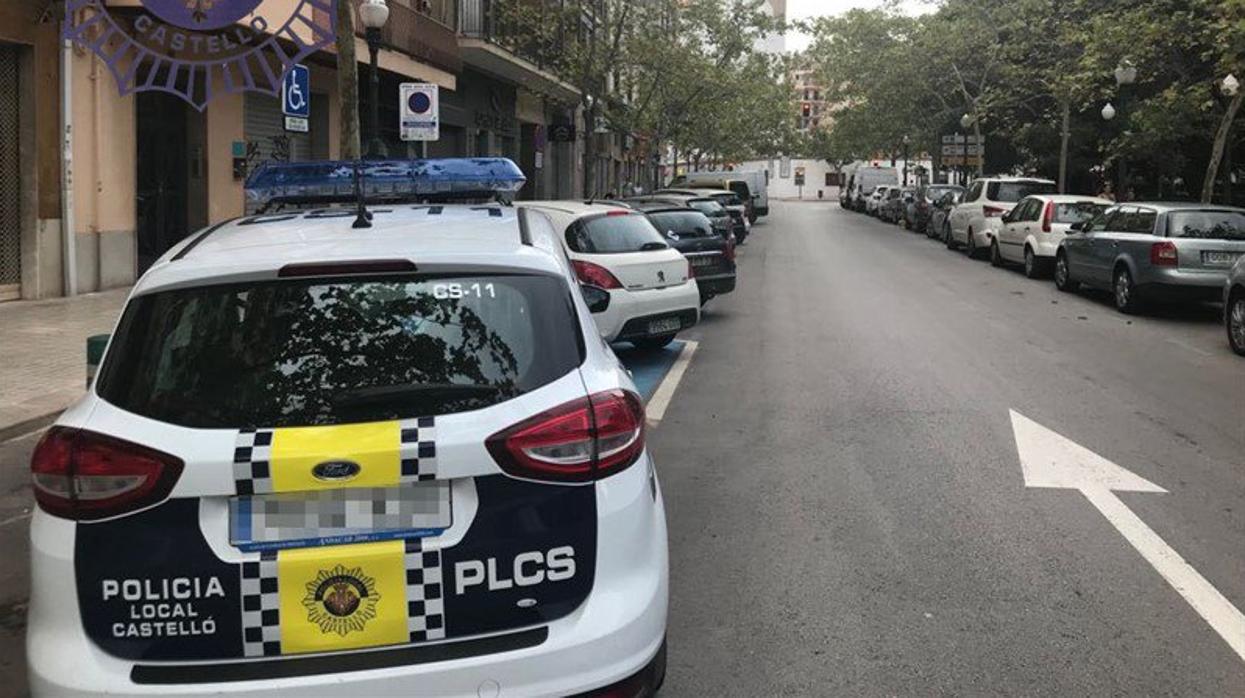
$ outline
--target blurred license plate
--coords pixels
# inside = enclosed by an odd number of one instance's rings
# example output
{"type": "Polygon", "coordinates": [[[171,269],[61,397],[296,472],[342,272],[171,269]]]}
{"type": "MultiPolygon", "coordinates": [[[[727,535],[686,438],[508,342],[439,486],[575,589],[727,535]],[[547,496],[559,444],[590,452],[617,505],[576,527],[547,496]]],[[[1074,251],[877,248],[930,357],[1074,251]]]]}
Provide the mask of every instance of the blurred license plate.
{"type": "Polygon", "coordinates": [[[652,321],[648,325],[648,332],[650,335],[659,334],[663,334],[675,331],[681,330],[681,322],[679,318],[676,317],[672,318],[668,318],[652,321]]]}
{"type": "Polygon", "coordinates": [[[689,258],[690,262],[693,267],[705,267],[713,264],[713,257],[705,255],[707,256],[694,256],[689,258]]]}
{"type": "Polygon", "coordinates": [[[437,535],[452,524],[450,485],[449,481],[428,481],[387,488],[351,488],[319,491],[234,497],[229,502],[231,544],[245,551],[268,550],[325,545],[334,545],[437,535]]]}
{"type": "Polygon", "coordinates": [[[1209,265],[1231,266],[1240,255],[1239,253],[1218,251],[1202,251],[1202,262],[1209,265]]]}

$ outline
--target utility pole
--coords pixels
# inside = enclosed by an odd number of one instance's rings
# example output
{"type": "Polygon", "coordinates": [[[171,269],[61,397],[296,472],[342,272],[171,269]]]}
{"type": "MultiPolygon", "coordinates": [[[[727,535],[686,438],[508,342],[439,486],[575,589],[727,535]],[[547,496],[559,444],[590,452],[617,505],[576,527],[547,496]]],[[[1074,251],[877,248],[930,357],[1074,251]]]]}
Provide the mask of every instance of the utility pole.
{"type": "Polygon", "coordinates": [[[360,158],[360,141],[358,81],[358,72],[355,45],[354,16],[355,0],[342,0],[338,6],[335,28],[338,70],[337,74],[340,110],[340,159],[353,160],[360,158]]]}

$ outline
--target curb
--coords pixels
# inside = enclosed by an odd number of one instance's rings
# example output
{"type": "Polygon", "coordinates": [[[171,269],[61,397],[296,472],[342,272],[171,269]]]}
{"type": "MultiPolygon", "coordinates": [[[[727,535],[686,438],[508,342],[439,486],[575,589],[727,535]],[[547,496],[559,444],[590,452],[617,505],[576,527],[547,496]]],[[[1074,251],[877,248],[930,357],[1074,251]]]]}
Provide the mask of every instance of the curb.
{"type": "Polygon", "coordinates": [[[6,442],[44,428],[54,422],[57,417],[61,414],[62,410],[58,410],[53,412],[14,423],[0,428],[0,443],[6,442]]]}

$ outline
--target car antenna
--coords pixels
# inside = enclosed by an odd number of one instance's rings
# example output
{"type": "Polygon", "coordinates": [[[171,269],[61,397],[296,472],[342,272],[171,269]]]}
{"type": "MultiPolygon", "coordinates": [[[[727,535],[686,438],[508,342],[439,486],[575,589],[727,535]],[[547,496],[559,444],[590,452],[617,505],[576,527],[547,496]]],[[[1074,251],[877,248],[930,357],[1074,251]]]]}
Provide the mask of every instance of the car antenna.
{"type": "Polygon", "coordinates": [[[355,229],[366,228],[372,227],[371,219],[373,215],[367,210],[363,193],[361,163],[356,159],[353,163],[353,170],[354,190],[357,206],[356,210],[357,216],[351,227],[355,229]]]}

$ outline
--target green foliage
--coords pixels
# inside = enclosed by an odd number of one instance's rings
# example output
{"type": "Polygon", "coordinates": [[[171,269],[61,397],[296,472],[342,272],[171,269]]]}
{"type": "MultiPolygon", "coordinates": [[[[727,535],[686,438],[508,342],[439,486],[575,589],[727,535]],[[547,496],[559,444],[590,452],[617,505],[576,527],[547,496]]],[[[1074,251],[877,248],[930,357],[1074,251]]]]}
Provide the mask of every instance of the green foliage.
{"type": "Polygon", "coordinates": [[[991,170],[1021,169],[1056,175],[1063,111],[1070,115],[1071,170],[1082,172],[1126,158],[1138,172],[1196,180],[1209,155],[1210,142],[1226,111],[1226,100],[1214,86],[1228,72],[1245,75],[1245,0],[945,0],[933,13],[914,19],[889,9],[857,10],[816,22],[808,59],[818,66],[834,107],[834,131],[815,142],[818,154],[832,160],[861,158],[880,152],[893,152],[903,135],[933,148],[941,134],[960,129],[960,115],[971,114],[993,145],[986,155],[991,170]],[[1139,73],[1135,85],[1119,87],[1112,72],[1123,60],[1133,63],[1139,73]],[[1098,114],[1108,100],[1116,107],[1118,118],[1108,123],[1098,114]]]}

